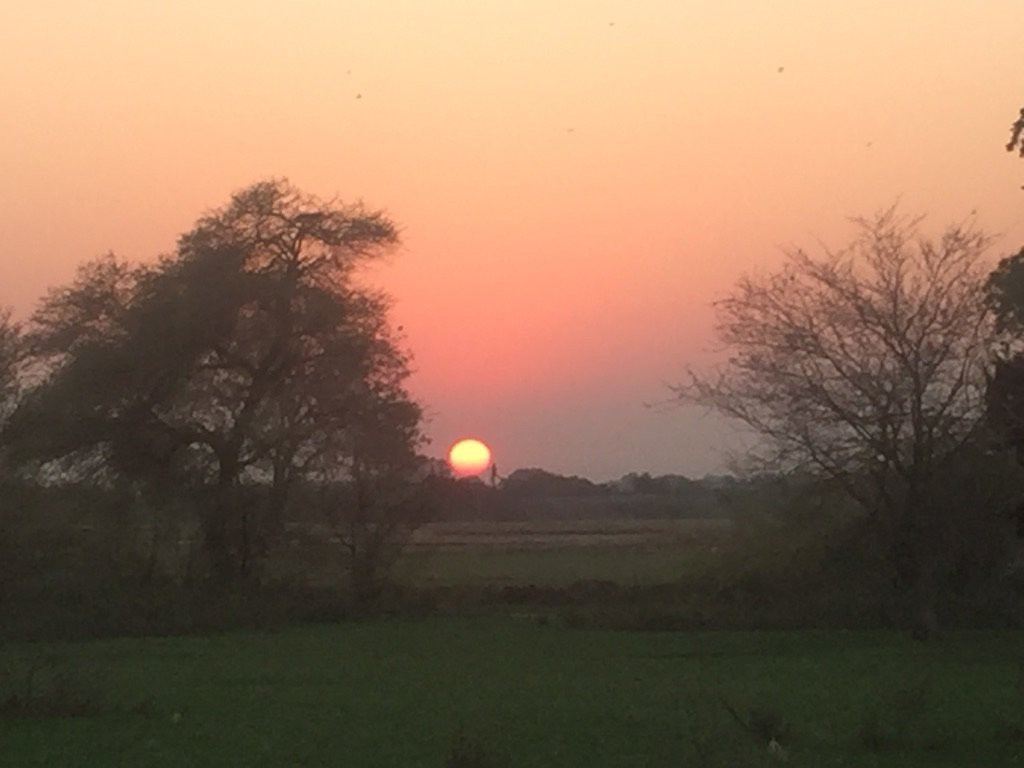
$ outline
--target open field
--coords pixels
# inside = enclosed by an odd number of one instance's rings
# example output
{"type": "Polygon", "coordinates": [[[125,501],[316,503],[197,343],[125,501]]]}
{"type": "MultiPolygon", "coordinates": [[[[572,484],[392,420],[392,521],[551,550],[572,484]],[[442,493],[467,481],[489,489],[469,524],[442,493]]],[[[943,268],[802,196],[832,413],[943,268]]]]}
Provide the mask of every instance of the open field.
{"type": "Polygon", "coordinates": [[[472,585],[481,586],[529,585],[560,587],[579,581],[610,581],[624,585],[641,585],[671,582],[716,554],[722,542],[732,536],[732,523],[720,520],[603,520],[588,521],[556,520],[551,521],[434,523],[417,530],[398,568],[398,580],[423,587],[472,585]]]}
{"type": "Polygon", "coordinates": [[[9,645],[0,650],[6,708],[0,723],[0,764],[8,766],[443,766],[458,734],[494,759],[462,765],[548,766],[736,766],[778,764],[767,743],[773,733],[790,766],[1010,766],[1024,759],[1024,654],[1019,633],[955,633],[925,648],[886,633],[613,633],[544,628],[508,617],[500,619],[391,620],[304,628],[272,633],[39,645],[9,645]],[[10,697],[24,691],[29,668],[36,668],[26,717],[11,710],[10,697]],[[77,717],[54,717],[69,702],[86,713],[77,717]]]}
{"type": "Polygon", "coordinates": [[[415,532],[411,541],[413,547],[455,550],[467,547],[518,548],[541,549],[610,545],[627,546],[663,546],[682,547],[704,544],[708,539],[733,529],[729,520],[656,519],[652,520],[623,518],[592,520],[554,520],[443,522],[425,524],[415,532]]]}
{"type": "MultiPolygon", "coordinates": [[[[557,588],[581,581],[607,581],[626,586],[669,583],[716,558],[726,542],[733,540],[736,529],[729,520],[632,520],[628,519],[568,520],[536,520],[522,521],[431,522],[415,530],[393,573],[398,584],[428,589],[436,587],[492,587],[532,585],[557,588]]],[[[344,556],[338,539],[328,526],[291,526],[294,545],[279,554],[279,572],[320,585],[337,584],[341,578],[340,564],[344,556]]]]}

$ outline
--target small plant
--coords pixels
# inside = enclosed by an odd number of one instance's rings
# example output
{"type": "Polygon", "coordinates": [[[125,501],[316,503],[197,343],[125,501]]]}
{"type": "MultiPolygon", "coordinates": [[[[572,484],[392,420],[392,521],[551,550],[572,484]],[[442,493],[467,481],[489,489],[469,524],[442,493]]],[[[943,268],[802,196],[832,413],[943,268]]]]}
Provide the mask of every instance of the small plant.
{"type": "MultiPolygon", "coordinates": [[[[764,757],[760,750],[768,747],[764,741],[754,746],[752,740],[736,738],[735,721],[739,713],[718,694],[702,688],[691,697],[686,711],[688,723],[688,740],[695,759],[692,764],[701,768],[741,768],[764,764],[764,757]]],[[[743,729],[749,732],[747,723],[743,722],[743,729]]]]}
{"type": "Polygon", "coordinates": [[[720,697],[721,704],[734,720],[738,724],[760,744],[770,746],[773,753],[781,752],[782,745],[789,742],[792,737],[792,725],[777,712],[766,706],[752,706],[748,708],[745,716],[738,711],[726,698],[720,697]]]}
{"type": "Polygon", "coordinates": [[[749,729],[761,743],[778,745],[790,742],[792,734],[792,725],[777,712],[762,705],[748,708],[747,724],[749,729]]]}
{"type": "Polygon", "coordinates": [[[453,740],[444,764],[446,768],[500,768],[504,765],[482,741],[466,735],[464,730],[460,728],[453,740]]]}
{"type": "Polygon", "coordinates": [[[878,753],[896,750],[908,744],[911,733],[920,722],[926,712],[929,686],[927,681],[921,681],[915,684],[897,689],[866,713],[857,734],[857,739],[861,746],[868,751],[878,753]]]}
{"type": "Polygon", "coordinates": [[[872,709],[864,718],[858,731],[857,738],[860,745],[869,752],[878,753],[890,751],[897,746],[897,737],[893,730],[883,725],[881,716],[877,709],[872,709]]]}

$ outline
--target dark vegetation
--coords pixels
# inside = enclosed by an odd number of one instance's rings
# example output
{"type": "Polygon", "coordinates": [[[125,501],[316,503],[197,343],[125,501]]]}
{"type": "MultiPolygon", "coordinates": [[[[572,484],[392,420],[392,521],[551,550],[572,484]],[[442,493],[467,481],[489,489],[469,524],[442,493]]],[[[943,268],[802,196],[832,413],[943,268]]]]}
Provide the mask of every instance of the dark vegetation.
{"type": "MultiPolygon", "coordinates": [[[[958,543],[974,535],[979,514],[995,525],[995,512],[1011,508],[1020,489],[998,473],[1003,442],[993,434],[986,405],[998,329],[992,317],[1005,317],[1006,292],[998,292],[999,280],[987,281],[982,260],[991,238],[967,225],[953,225],[936,239],[918,233],[918,223],[889,210],[857,223],[860,233],[847,249],[814,257],[802,251],[790,252],[783,270],[770,276],[742,279],[733,294],[719,303],[719,335],[732,353],[726,364],[712,374],[695,373],[679,395],[714,408],[743,423],[763,440],[757,457],[769,467],[816,473],[862,510],[896,584],[905,599],[903,622],[924,640],[938,630],[937,606],[947,577],[959,567],[958,543]]],[[[1000,268],[1013,274],[1019,268],[1010,260],[1000,268]]]]}
{"type": "MultiPolygon", "coordinates": [[[[264,550],[258,567],[245,582],[212,583],[204,569],[201,521],[185,506],[157,526],[129,492],[83,486],[9,487],[6,499],[22,513],[10,516],[3,567],[3,630],[9,637],[42,638],[169,634],[356,618],[375,613],[470,615],[497,612],[525,615],[554,626],[618,630],[868,628],[901,626],[903,595],[888,571],[886,556],[870,534],[870,522],[837,490],[823,490],[817,480],[767,476],[743,481],[699,481],[697,498],[600,491],[595,496],[563,497],[560,518],[473,519],[474,509],[501,509],[505,501],[501,489],[454,481],[433,510],[445,520],[416,525],[425,513],[417,507],[400,515],[401,534],[384,533],[388,520],[379,521],[377,542],[307,505],[306,489],[299,489],[283,513],[280,537],[264,550]],[[657,506],[675,510],[675,519],[644,518],[655,498],[657,506]],[[593,497],[614,503],[604,518],[594,515],[593,497]],[[622,515],[632,496],[641,514],[632,520],[622,515]]],[[[1017,565],[1013,521],[998,516],[964,524],[935,608],[947,627],[1012,627],[1020,625],[1024,576],[1017,565]]],[[[1017,465],[1007,459],[1002,470],[1013,478],[1017,465]]]]}
{"type": "MultiPolygon", "coordinates": [[[[1016,633],[1024,619],[1024,251],[1003,259],[990,275],[982,260],[990,238],[962,224],[931,240],[893,209],[859,222],[860,235],[847,249],[814,257],[797,250],[779,274],[743,279],[720,305],[719,332],[731,355],[718,371],[695,374],[677,393],[736,418],[763,439],[742,476],[700,479],[632,474],[606,485],[535,469],[515,471],[498,485],[454,478],[422,455],[421,410],[405,389],[410,356],[387,321],[387,297],[358,283],[357,268],[397,243],[397,228],[382,213],[308,197],[280,180],[246,188],[181,237],[176,251],[145,267],[105,257],[84,265],[70,285],[52,291],[25,323],[0,312],[0,738],[11,764],[142,765],[639,765],[1005,765],[1024,756],[1024,665],[1016,633]],[[902,628],[929,647],[892,633],[839,631],[902,628]],[[284,627],[361,618],[329,629],[284,627]],[[237,629],[276,630],[259,634],[216,634],[237,629]],[[122,637],[71,645],[59,641],[122,637]]],[[[1024,151],[1020,119],[1006,149],[1024,151]]]]}
{"type": "MultiPolygon", "coordinates": [[[[124,639],[47,647],[45,658],[34,645],[10,644],[0,651],[0,667],[37,668],[28,712],[0,719],[3,760],[10,765],[132,766],[243,765],[486,767],[583,765],[724,768],[779,765],[875,767],[1012,766],[1024,756],[1024,690],[1020,686],[1021,650],[1017,633],[949,632],[940,644],[922,645],[890,632],[698,632],[676,633],[574,632],[536,626],[511,617],[460,619],[381,619],[271,632],[239,632],[201,637],[124,639]],[[88,701],[90,714],[49,718],[75,701],[88,701]]],[[[27,697],[28,685],[22,673],[9,683],[0,679],[0,696],[27,697]]]]}
{"type": "Polygon", "coordinates": [[[387,297],[358,282],[358,266],[395,246],[398,231],[382,212],[308,197],[281,180],[244,189],[181,237],[176,251],[145,267],[107,256],[83,265],[70,285],[52,290],[24,324],[0,315],[0,527],[0,632],[23,637],[149,634],[283,624],[386,612],[535,611],[570,626],[646,629],[705,627],[906,627],[924,639],[943,626],[1016,626],[1021,619],[1020,538],[1024,491],[1020,469],[1023,365],[1015,343],[1024,335],[1024,252],[1004,259],[990,276],[981,261],[990,239],[967,226],[950,227],[937,241],[918,234],[916,222],[889,211],[865,221],[850,248],[818,258],[796,251],[781,274],[743,280],[720,306],[720,335],[734,354],[717,374],[700,374],[678,392],[737,418],[765,438],[751,470],[741,477],[688,478],[634,473],[605,485],[530,468],[514,471],[497,485],[451,478],[445,466],[422,457],[421,410],[405,390],[410,358],[387,319],[387,297]],[[562,522],[567,528],[495,547],[437,535],[437,524],[562,522]],[[631,539],[622,522],[717,521],[684,540],[631,539]],[[575,580],[555,575],[555,565],[602,554],[636,570],[632,579],[581,569],[575,580]],[[534,573],[493,580],[480,579],[480,562],[533,562],[534,573]],[[647,560],[668,561],[655,578],[641,576],[647,560]],[[432,581],[447,560],[469,564],[432,581]]]}

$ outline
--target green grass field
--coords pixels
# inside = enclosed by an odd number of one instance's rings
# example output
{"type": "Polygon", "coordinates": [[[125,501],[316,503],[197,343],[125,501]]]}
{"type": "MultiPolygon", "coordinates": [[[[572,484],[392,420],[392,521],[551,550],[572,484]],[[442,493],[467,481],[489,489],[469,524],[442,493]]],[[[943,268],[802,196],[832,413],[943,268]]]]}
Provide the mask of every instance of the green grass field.
{"type": "Polygon", "coordinates": [[[1024,648],[1020,634],[953,633],[934,646],[914,645],[892,633],[617,633],[542,627],[525,618],[382,620],[263,633],[42,645],[10,644],[0,650],[4,696],[25,695],[26,670],[36,667],[29,718],[8,710],[0,721],[0,765],[16,766],[443,766],[457,736],[481,746],[493,759],[460,765],[551,766],[730,766],[781,764],[811,766],[1008,766],[1024,761],[1024,648]],[[53,717],[64,705],[85,703],[88,714],[76,717],[53,717]],[[770,734],[776,733],[785,756],[768,751],[770,734]],[[726,704],[751,728],[740,726],[726,704]]]}

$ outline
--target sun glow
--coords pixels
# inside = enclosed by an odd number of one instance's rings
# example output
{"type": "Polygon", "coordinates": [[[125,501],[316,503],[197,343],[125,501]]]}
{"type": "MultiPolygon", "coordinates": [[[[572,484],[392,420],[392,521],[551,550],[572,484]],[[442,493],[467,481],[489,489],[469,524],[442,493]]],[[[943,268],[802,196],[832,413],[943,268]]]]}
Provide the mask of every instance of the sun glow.
{"type": "Polygon", "coordinates": [[[448,456],[449,463],[456,475],[462,477],[479,475],[491,465],[491,452],[487,445],[477,439],[468,438],[456,442],[449,451],[448,456]]]}

